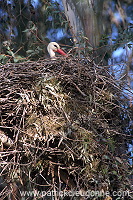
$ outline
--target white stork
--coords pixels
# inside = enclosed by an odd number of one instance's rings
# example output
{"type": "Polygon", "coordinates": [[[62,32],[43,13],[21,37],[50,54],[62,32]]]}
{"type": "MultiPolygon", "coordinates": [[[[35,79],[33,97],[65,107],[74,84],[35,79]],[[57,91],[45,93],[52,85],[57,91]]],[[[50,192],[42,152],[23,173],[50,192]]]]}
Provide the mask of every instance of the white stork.
{"type": "Polygon", "coordinates": [[[68,56],[67,55],[60,47],[59,44],[58,44],[55,42],[50,42],[47,47],[47,49],[51,59],[54,59],[55,57],[55,52],[57,52],[64,56],[68,56]]]}

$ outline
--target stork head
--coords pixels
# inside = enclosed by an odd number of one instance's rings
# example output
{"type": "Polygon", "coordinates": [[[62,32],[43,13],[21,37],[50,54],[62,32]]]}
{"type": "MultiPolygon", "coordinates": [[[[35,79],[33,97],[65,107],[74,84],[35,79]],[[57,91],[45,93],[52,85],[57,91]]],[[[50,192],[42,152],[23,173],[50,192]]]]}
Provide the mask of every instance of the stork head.
{"type": "Polygon", "coordinates": [[[51,58],[54,58],[55,56],[55,52],[57,52],[61,54],[62,55],[67,56],[67,54],[60,48],[59,44],[58,44],[55,42],[50,42],[47,47],[48,52],[51,58]]]}

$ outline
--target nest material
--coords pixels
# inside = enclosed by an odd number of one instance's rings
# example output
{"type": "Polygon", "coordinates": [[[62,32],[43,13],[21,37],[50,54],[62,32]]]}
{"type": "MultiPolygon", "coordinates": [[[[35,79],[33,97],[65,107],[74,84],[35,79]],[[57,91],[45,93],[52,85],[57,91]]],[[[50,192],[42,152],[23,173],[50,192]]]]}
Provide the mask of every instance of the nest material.
{"type": "MultiPolygon", "coordinates": [[[[20,190],[39,191],[52,191],[77,190],[81,192],[91,190],[105,191],[110,191],[122,189],[124,190],[129,189],[129,181],[127,177],[128,169],[127,156],[124,157],[126,150],[125,142],[126,136],[123,131],[126,124],[124,120],[124,115],[129,116],[124,108],[125,100],[122,96],[122,89],[112,75],[110,75],[108,67],[98,66],[88,58],[84,59],[49,61],[28,62],[19,64],[7,64],[0,67],[0,79],[1,131],[0,138],[7,137],[4,141],[0,139],[2,144],[1,161],[1,175],[3,179],[3,196],[10,198],[14,195],[16,199],[22,198],[20,190]]],[[[44,199],[53,199],[46,195],[44,199]]],[[[42,193],[40,193],[37,198],[42,198],[42,193]]],[[[55,198],[58,199],[58,195],[56,192],[55,198]]],[[[66,199],[63,195],[60,199],[66,199]]],[[[106,198],[103,195],[101,199],[106,198]]],[[[74,197],[77,199],[82,197],[74,197]]]]}

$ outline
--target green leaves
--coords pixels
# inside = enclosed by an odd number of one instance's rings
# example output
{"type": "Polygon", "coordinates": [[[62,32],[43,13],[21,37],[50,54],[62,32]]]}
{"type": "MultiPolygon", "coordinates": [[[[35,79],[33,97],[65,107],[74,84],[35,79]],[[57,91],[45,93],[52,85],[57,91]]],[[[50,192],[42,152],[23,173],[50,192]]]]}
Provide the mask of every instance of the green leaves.
{"type": "Polygon", "coordinates": [[[0,57],[0,62],[1,64],[5,64],[7,62],[8,58],[5,54],[1,54],[0,57]]]}

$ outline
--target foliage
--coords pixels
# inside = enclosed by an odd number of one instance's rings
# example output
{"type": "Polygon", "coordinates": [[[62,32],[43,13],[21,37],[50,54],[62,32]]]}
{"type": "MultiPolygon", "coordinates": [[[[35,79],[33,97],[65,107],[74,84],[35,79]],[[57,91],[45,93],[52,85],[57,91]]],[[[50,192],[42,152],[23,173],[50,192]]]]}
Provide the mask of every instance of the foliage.
{"type": "Polygon", "coordinates": [[[51,38],[49,34],[57,35],[58,28],[59,29],[66,32],[66,38],[69,38],[70,36],[68,29],[68,24],[64,14],[59,6],[58,2],[44,1],[39,1],[36,7],[30,0],[26,2],[23,0],[19,0],[19,5],[17,0],[13,0],[12,3],[6,1],[2,3],[1,20],[1,32],[2,36],[1,45],[5,42],[9,44],[7,49],[3,46],[1,48],[2,55],[1,56],[1,63],[12,62],[22,62],[23,57],[28,60],[33,60],[32,59],[36,60],[46,54],[46,47],[48,43],[51,38]],[[17,58],[14,61],[14,53],[17,58]]]}
{"type": "Polygon", "coordinates": [[[5,54],[1,54],[0,57],[0,62],[1,64],[5,64],[9,62],[17,63],[18,62],[23,62],[27,59],[19,55],[17,55],[17,52],[14,53],[10,46],[11,46],[9,42],[8,41],[4,41],[3,44],[3,50],[7,53],[5,54]]]}
{"type": "MultiPolygon", "coordinates": [[[[1,21],[1,43],[5,42],[9,43],[10,51],[2,45],[1,50],[2,54],[0,58],[0,62],[3,64],[7,62],[20,62],[23,60],[36,60],[43,57],[47,54],[46,47],[49,41],[54,39],[59,40],[63,43],[68,45],[73,46],[72,38],[70,36],[69,26],[69,22],[67,21],[61,6],[61,4],[56,1],[52,1],[48,0],[44,1],[40,0],[36,5],[30,0],[25,1],[23,0],[19,0],[19,5],[17,0],[13,0],[12,3],[7,1],[2,2],[1,21]],[[60,30],[63,35],[61,39],[57,37],[60,30]],[[14,54],[16,58],[14,60],[14,54]]],[[[97,55],[102,54],[98,61],[103,58],[104,55],[106,55],[106,61],[110,58],[112,52],[122,46],[124,47],[128,44],[128,47],[132,48],[132,23],[127,21],[126,16],[131,19],[132,15],[130,4],[126,4],[123,2],[108,1],[110,2],[106,2],[103,11],[103,16],[106,23],[106,29],[104,33],[99,37],[101,38],[100,43],[100,50],[96,46],[97,50],[97,55]],[[113,36],[113,29],[118,33],[116,37],[113,36]],[[122,18],[120,19],[115,16],[117,14],[122,18]]],[[[94,50],[90,44],[90,39],[85,36],[81,31],[77,37],[76,47],[80,47],[72,51],[76,55],[81,56],[85,56],[94,51],[94,50]]]]}
{"type": "Polygon", "coordinates": [[[121,46],[122,46],[124,49],[126,44],[128,47],[128,48],[132,49],[133,43],[133,24],[130,23],[130,24],[127,28],[123,30],[124,29],[120,29],[119,34],[118,32],[118,37],[113,39],[112,40],[114,44],[113,46],[115,47],[113,49],[115,50],[121,46]]]}

